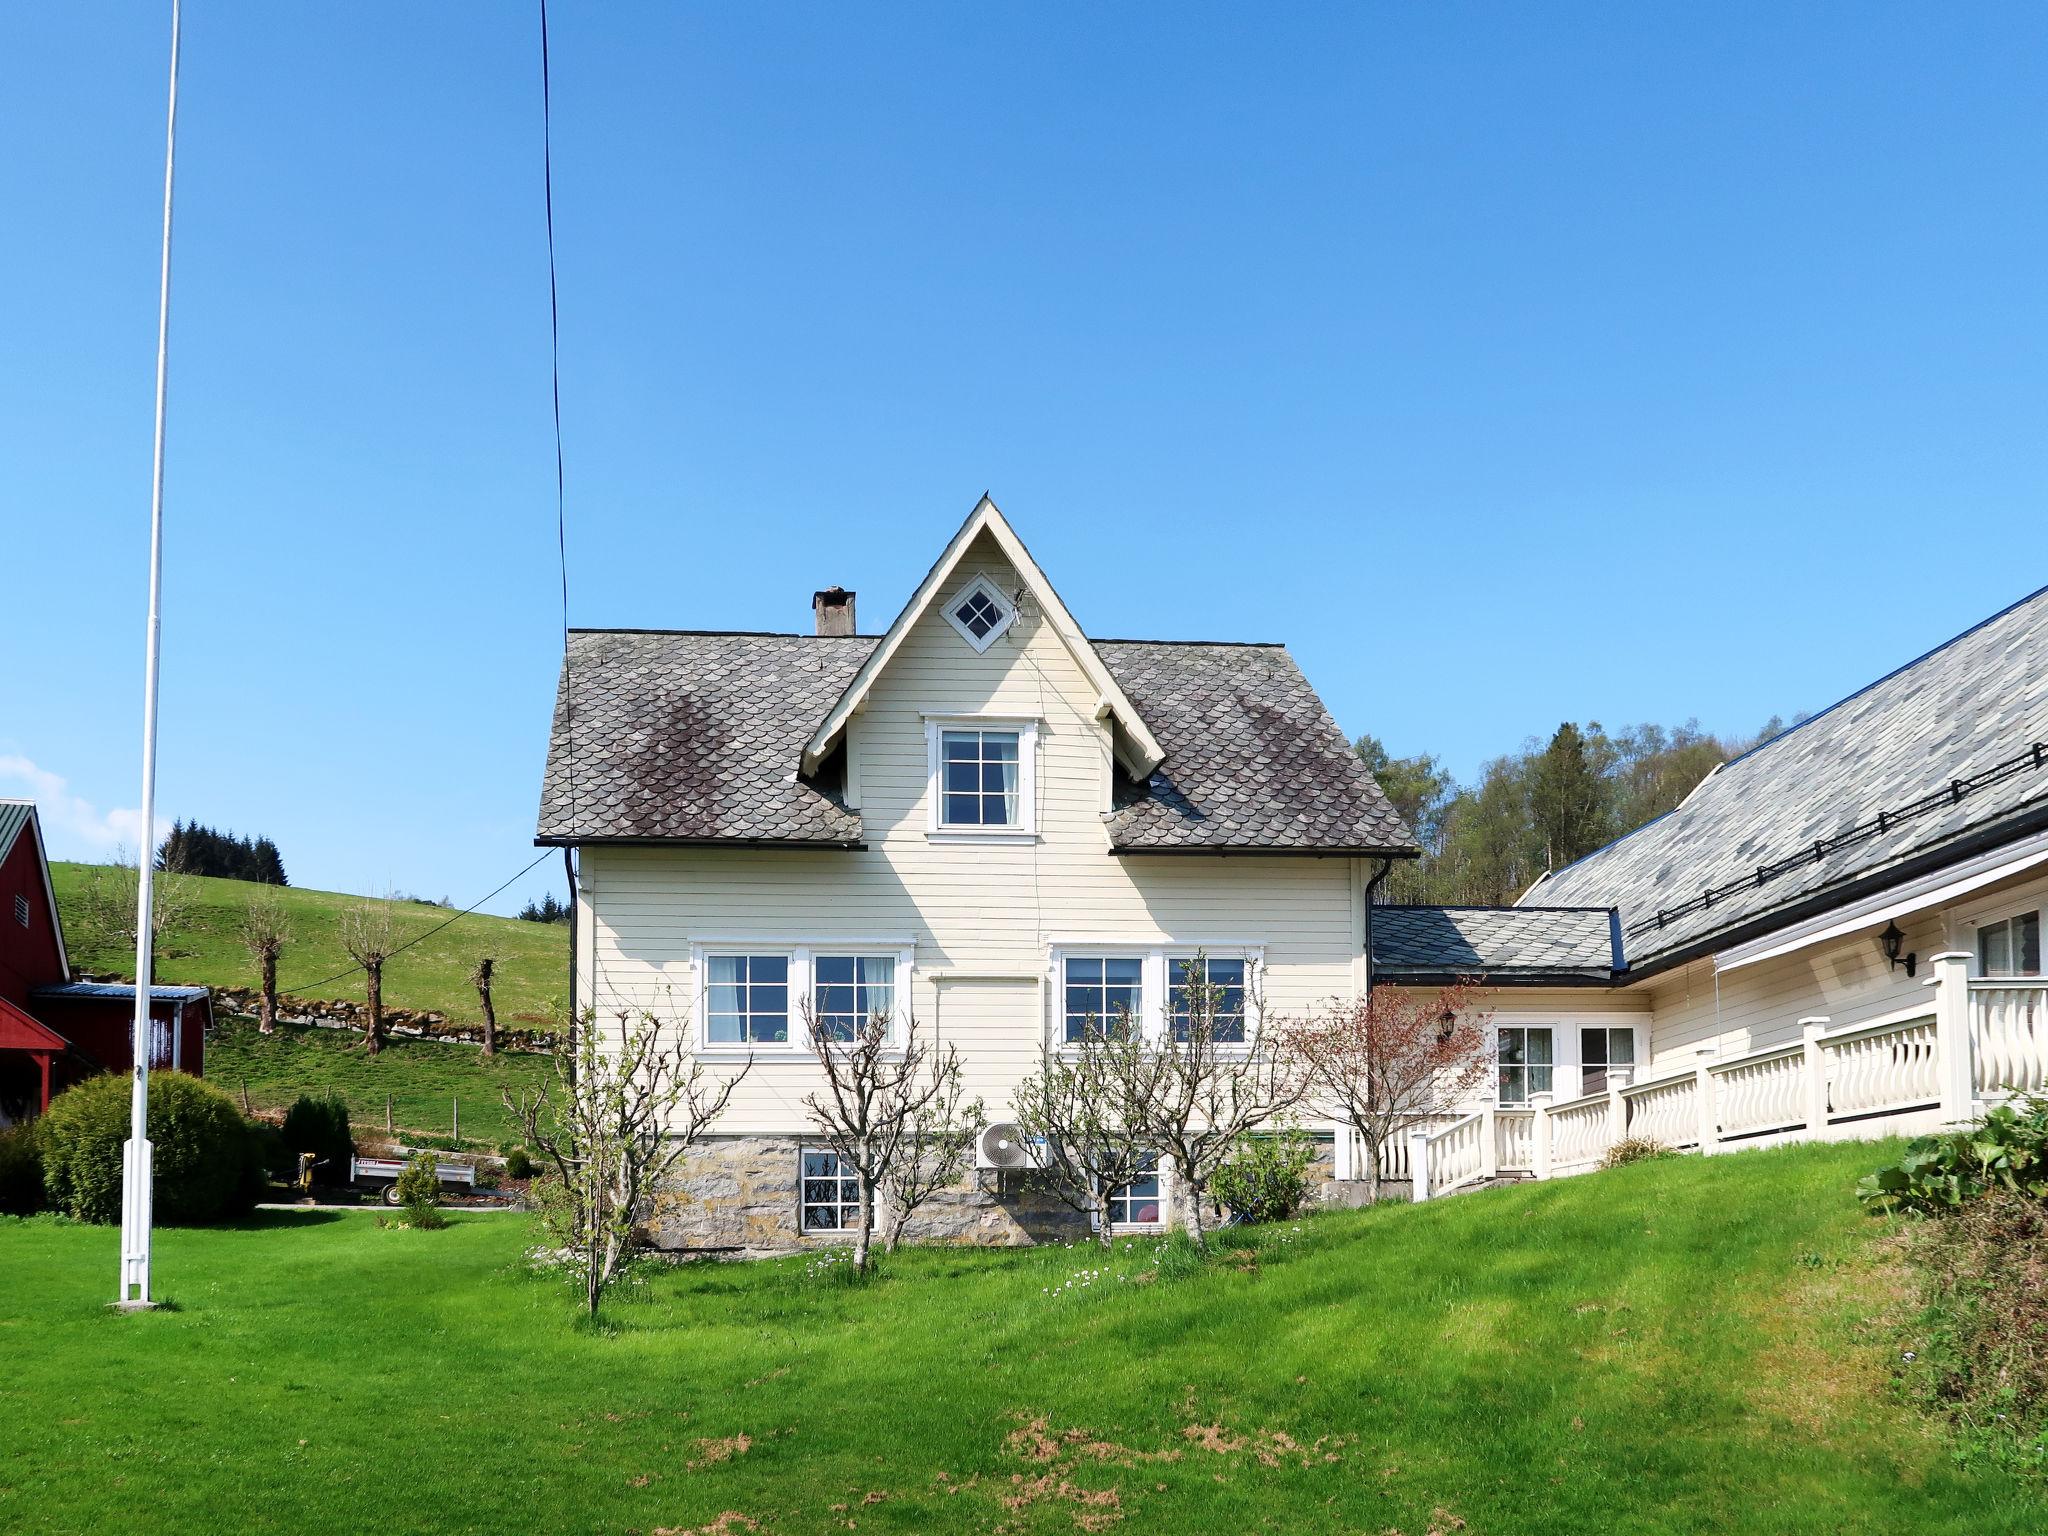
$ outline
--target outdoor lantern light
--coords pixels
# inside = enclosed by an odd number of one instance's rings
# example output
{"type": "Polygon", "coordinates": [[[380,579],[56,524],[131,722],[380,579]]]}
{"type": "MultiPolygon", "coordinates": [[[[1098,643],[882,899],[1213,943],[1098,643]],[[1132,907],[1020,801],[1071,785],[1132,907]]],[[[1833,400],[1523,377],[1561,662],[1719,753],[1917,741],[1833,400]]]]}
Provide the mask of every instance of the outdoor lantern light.
{"type": "Polygon", "coordinates": [[[1902,966],[1909,979],[1915,975],[1917,963],[1917,953],[1900,954],[1905,937],[1894,920],[1888,924],[1879,937],[1885,957],[1892,966],[1902,966]]]}

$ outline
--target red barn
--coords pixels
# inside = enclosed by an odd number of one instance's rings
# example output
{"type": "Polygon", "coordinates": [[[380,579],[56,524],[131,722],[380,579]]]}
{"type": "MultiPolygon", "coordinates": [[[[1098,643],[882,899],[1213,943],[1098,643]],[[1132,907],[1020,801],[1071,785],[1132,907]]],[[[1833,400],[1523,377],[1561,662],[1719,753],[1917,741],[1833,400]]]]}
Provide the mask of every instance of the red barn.
{"type": "MultiPolygon", "coordinates": [[[[36,807],[28,800],[0,799],[0,1126],[41,1113],[55,1092],[99,1071],[127,1072],[131,1067],[135,986],[74,980],[70,971],[36,807]]],[[[205,1032],[211,1021],[210,991],[202,986],[153,986],[150,1065],[202,1073],[205,1032]]]]}

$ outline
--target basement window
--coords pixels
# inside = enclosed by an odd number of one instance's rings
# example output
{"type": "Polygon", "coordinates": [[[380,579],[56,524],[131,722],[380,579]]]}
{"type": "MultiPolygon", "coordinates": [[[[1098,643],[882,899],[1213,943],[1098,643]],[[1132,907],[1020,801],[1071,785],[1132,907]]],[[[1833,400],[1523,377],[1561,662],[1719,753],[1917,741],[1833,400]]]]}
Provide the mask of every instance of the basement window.
{"type": "Polygon", "coordinates": [[[1112,1232],[1158,1230],[1164,1227],[1163,1191],[1158,1157],[1148,1157],[1143,1171],[1130,1183],[1112,1191],[1107,1201],[1112,1232]]]}
{"type": "Polygon", "coordinates": [[[1016,608],[994,583],[984,576],[977,576],[951,600],[946,610],[947,619],[976,652],[985,652],[1016,620],[1016,608]]]}
{"type": "Polygon", "coordinates": [[[800,1186],[800,1227],[805,1234],[850,1231],[857,1227],[859,1220],[858,1180],[847,1162],[832,1150],[807,1148],[801,1151],[800,1186]]]}

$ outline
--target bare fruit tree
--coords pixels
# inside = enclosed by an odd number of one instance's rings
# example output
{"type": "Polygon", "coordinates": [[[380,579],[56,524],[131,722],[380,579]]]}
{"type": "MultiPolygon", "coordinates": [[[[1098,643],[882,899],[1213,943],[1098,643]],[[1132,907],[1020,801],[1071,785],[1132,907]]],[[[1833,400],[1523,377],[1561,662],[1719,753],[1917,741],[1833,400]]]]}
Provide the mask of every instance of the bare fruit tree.
{"type": "Polygon", "coordinates": [[[1115,1192],[1134,1182],[1157,1164],[1142,1105],[1133,1097],[1133,1085],[1141,1081],[1145,1046],[1129,1013],[1121,1010],[1106,1028],[1090,1018],[1080,1040],[1043,1051],[1040,1069],[1017,1088],[1013,1100],[1014,1114],[1024,1135],[1043,1149],[1054,1193],[1066,1204],[1092,1219],[1097,1239],[1106,1249],[1111,1243],[1111,1199],[1115,1192]]]}
{"type": "Polygon", "coordinates": [[[1180,974],[1171,978],[1163,1037],[1126,1060],[1132,1075],[1127,1093],[1147,1140],[1164,1164],[1177,1210],[1177,1223],[1198,1250],[1207,1245],[1201,1208],[1211,1180],[1244,1138],[1291,1111],[1304,1096],[1307,1080],[1276,1034],[1256,1028],[1259,1011],[1257,968],[1250,959],[1227,958],[1213,963],[1200,951],[1188,960],[1171,962],[1180,974]]]}
{"type": "MultiPolygon", "coordinates": [[[[132,963],[138,939],[139,872],[125,850],[117,850],[112,864],[90,866],[83,887],[65,909],[66,920],[87,952],[124,957],[117,962],[124,967],[132,963]]],[[[179,871],[161,870],[152,877],[152,920],[150,926],[152,955],[161,955],[167,935],[186,928],[198,898],[192,877],[179,871]]]]}
{"type": "Polygon", "coordinates": [[[482,1018],[481,1054],[487,1058],[496,1054],[495,1029],[496,1025],[493,995],[493,978],[496,958],[487,952],[477,960],[472,970],[470,979],[478,994],[482,1018]]]}
{"type": "Polygon", "coordinates": [[[600,1029],[594,1011],[585,1011],[582,1024],[554,1054],[554,1076],[532,1096],[503,1094],[528,1144],[552,1172],[539,1201],[542,1218],[555,1242],[568,1253],[584,1284],[587,1313],[592,1317],[634,1250],[637,1228],[655,1193],[724,1110],[753,1065],[751,1055],[737,1073],[712,1077],[689,1055],[687,1030],[667,1028],[654,1013],[617,1014],[615,1033],[600,1029]]]}
{"type": "Polygon", "coordinates": [[[292,934],[290,919],[280,888],[264,884],[246,902],[239,931],[240,941],[259,971],[259,1030],[266,1035],[274,1032],[277,1014],[277,972],[279,959],[292,934]]]}
{"type": "Polygon", "coordinates": [[[1362,1143],[1362,1164],[1368,1202],[1379,1199],[1383,1149],[1408,1130],[1455,1109],[1490,1077],[1494,1059],[1486,1012],[1475,1007],[1476,993],[1470,985],[1458,984],[1432,992],[1410,992],[1390,986],[1374,987],[1367,998],[1337,1004],[1283,1028],[1286,1047],[1300,1062],[1316,1097],[1328,1100],[1340,1122],[1354,1127],[1362,1143]]]}
{"type": "Polygon", "coordinates": [[[883,1181],[883,1252],[894,1254],[911,1215],[937,1193],[955,1184],[966,1168],[985,1114],[981,1098],[966,1099],[958,1060],[949,1046],[944,1054],[934,1057],[933,1074],[945,1078],[939,1094],[908,1115],[899,1152],[883,1181]]]}
{"type": "Polygon", "coordinates": [[[363,1047],[370,1054],[381,1050],[383,1043],[382,981],[384,964],[398,947],[390,902],[372,898],[345,909],[338,927],[340,943],[353,962],[365,972],[368,1016],[363,1047]]]}
{"type": "Polygon", "coordinates": [[[912,1125],[924,1120],[949,1096],[958,1096],[961,1071],[957,1052],[949,1045],[940,1051],[921,1035],[915,1016],[879,1009],[857,1018],[838,1016],[822,1022],[805,1002],[802,1023],[825,1079],[824,1091],[807,1094],[802,1102],[819,1134],[855,1178],[859,1206],[852,1254],[854,1271],[865,1274],[872,1268],[872,1237],[881,1190],[900,1176],[912,1125]]]}

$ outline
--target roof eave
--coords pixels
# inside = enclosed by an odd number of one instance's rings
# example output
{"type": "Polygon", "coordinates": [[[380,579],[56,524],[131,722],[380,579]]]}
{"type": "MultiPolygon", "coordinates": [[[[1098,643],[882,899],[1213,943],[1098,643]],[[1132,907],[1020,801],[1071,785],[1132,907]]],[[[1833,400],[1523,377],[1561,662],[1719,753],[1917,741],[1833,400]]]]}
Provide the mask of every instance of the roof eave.
{"type": "Polygon", "coordinates": [[[637,846],[673,848],[706,848],[802,851],[866,851],[869,845],[862,839],[682,838],[631,835],[537,834],[533,845],[540,847],[637,846]]]}
{"type": "Polygon", "coordinates": [[[1418,859],[1421,855],[1418,848],[1392,848],[1364,845],[1271,845],[1249,844],[1211,845],[1189,844],[1167,846],[1114,844],[1106,851],[1114,857],[1154,855],[1173,856],[1250,856],[1263,855],[1364,858],[1418,859]]]}

